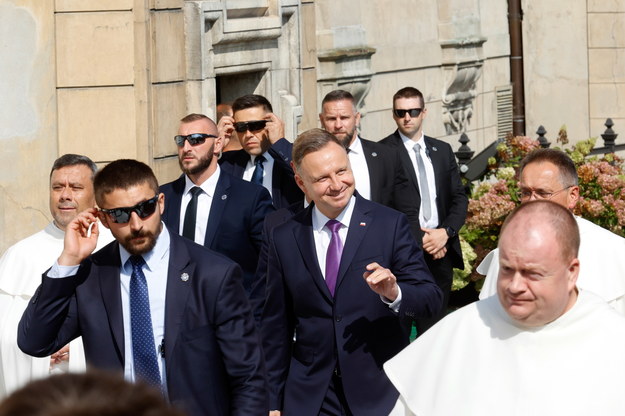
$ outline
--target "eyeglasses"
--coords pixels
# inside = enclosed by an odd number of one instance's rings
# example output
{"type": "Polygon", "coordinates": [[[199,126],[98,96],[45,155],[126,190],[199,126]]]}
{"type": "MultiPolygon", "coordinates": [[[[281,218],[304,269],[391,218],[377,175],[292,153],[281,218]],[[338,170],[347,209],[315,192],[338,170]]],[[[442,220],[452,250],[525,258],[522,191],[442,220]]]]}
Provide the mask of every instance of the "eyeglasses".
{"type": "Polygon", "coordinates": [[[575,185],[570,185],[566,187],[554,192],[549,192],[537,190],[527,189],[522,189],[516,194],[521,201],[525,201],[531,199],[533,194],[536,199],[550,199],[555,195],[570,188],[575,185]]]}
{"type": "Polygon", "coordinates": [[[234,128],[236,132],[241,133],[248,131],[257,131],[265,128],[266,124],[267,124],[267,120],[254,120],[256,121],[238,122],[234,123],[234,128]]]}
{"type": "Polygon", "coordinates": [[[410,117],[414,118],[419,116],[423,110],[423,108],[416,108],[412,109],[393,109],[393,113],[396,117],[400,118],[404,118],[407,112],[410,116],[410,117]]]}
{"type": "Polygon", "coordinates": [[[199,144],[203,144],[207,138],[217,138],[219,137],[211,134],[194,133],[189,135],[177,135],[173,138],[178,147],[183,147],[186,139],[190,145],[194,146],[199,144]]]}
{"type": "Polygon", "coordinates": [[[135,212],[142,220],[150,216],[155,212],[159,194],[150,199],[139,203],[131,207],[125,207],[110,209],[98,209],[102,212],[108,214],[111,219],[114,223],[124,224],[129,222],[132,212],[135,212]]]}

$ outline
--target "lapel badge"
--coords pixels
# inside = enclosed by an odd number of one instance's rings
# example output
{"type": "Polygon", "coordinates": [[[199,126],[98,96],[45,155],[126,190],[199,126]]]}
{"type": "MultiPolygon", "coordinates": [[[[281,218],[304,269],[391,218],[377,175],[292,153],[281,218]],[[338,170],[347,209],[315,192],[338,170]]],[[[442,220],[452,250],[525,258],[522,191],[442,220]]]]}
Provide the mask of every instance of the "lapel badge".
{"type": "Polygon", "coordinates": [[[433,146],[432,149],[433,151],[437,151],[437,148],[433,146]]]}
{"type": "Polygon", "coordinates": [[[370,154],[374,157],[377,157],[377,152],[373,152],[370,154]]]}
{"type": "Polygon", "coordinates": [[[366,223],[364,222],[360,222],[360,224],[358,225],[362,226],[366,226],[366,223]]]}
{"type": "Polygon", "coordinates": [[[189,274],[185,272],[183,273],[182,273],[180,277],[183,282],[185,282],[189,280],[189,274]]]}
{"type": "Polygon", "coordinates": [[[222,200],[226,200],[227,199],[227,195],[225,194],[221,196],[221,198],[222,200]]]}

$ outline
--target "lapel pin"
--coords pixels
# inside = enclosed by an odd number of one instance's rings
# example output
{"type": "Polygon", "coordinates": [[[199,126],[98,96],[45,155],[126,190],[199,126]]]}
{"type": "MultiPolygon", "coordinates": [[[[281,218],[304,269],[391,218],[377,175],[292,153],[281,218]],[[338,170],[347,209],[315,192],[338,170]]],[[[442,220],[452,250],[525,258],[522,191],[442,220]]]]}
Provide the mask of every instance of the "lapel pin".
{"type": "Polygon", "coordinates": [[[377,152],[372,152],[372,154],[370,154],[374,157],[377,157],[377,152]]]}
{"type": "Polygon", "coordinates": [[[364,222],[360,222],[360,224],[358,225],[362,226],[366,226],[366,223],[364,222]]]}
{"type": "Polygon", "coordinates": [[[180,277],[183,282],[185,282],[189,280],[189,274],[185,272],[186,273],[182,273],[180,277]]]}
{"type": "Polygon", "coordinates": [[[437,148],[436,147],[432,147],[432,148],[433,151],[437,151],[437,148]]]}
{"type": "Polygon", "coordinates": [[[221,196],[222,201],[223,200],[226,200],[227,198],[227,194],[226,196],[225,194],[221,196]]]}

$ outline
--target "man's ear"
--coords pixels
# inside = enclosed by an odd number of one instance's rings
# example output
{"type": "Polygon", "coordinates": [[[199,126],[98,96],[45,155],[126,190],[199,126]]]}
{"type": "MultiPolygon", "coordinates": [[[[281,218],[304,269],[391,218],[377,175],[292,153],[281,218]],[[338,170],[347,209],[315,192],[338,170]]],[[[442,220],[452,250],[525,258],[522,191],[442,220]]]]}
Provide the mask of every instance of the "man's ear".
{"type": "Polygon", "coordinates": [[[297,185],[301,189],[304,194],[306,194],[306,188],[304,182],[300,176],[299,174],[295,173],[294,177],[297,185]]]}
{"type": "Polygon", "coordinates": [[[567,197],[568,207],[569,210],[573,210],[575,207],[579,199],[579,186],[573,186],[569,189],[567,197]]]}

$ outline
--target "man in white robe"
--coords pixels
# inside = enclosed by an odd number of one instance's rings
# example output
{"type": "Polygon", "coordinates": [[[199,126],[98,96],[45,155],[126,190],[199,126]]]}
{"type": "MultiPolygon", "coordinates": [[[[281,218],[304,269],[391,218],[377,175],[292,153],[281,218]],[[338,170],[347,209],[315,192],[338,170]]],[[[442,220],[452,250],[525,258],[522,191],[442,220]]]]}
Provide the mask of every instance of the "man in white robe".
{"type": "MultiPolygon", "coordinates": [[[[17,345],[17,325],[30,299],[41,282],[42,275],[56,260],[62,252],[65,226],[80,212],[95,205],[92,180],[98,167],[86,156],[68,154],[61,157],[54,162],[50,177],[50,210],[54,220],[42,230],[18,242],[7,250],[0,260],[0,398],[6,396],[32,379],[44,377],[51,373],[71,371],[84,371],[85,363],[82,341],[78,339],[49,358],[35,358],[22,353],[17,345]]],[[[98,249],[113,240],[112,234],[101,229],[98,249]]]]}
{"type": "Polygon", "coordinates": [[[537,201],[519,206],[504,223],[500,240],[500,273],[497,286],[497,295],[471,304],[449,315],[383,366],[386,373],[401,394],[391,416],[490,415],[522,416],[561,415],[625,415],[625,400],[621,397],[625,387],[625,318],[593,293],[575,288],[580,266],[577,256],[579,236],[574,218],[563,206],[547,201],[537,201]]]}
{"type": "MultiPolygon", "coordinates": [[[[593,292],[607,302],[616,310],[625,315],[625,239],[585,219],[576,217],[581,237],[579,256],[581,266],[578,281],[578,288],[593,292]]],[[[527,155],[521,163],[521,170],[519,183],[521,203],[536,199],[549,199],[571,210],[575,207],[579,198],[579,192],[577,172],[574,163],[566,153],[553,149],[539,149],[527,155]]],[[[479,297],[484,299],[495,294],[496,290],[499,261],[498,248],[487,255],[477,269],[478,273],[486,275],[485,281],[479,297]]]]}

